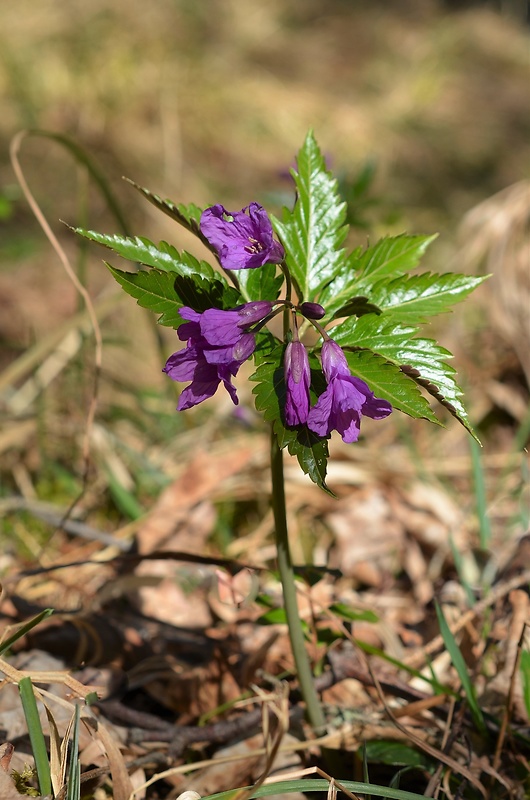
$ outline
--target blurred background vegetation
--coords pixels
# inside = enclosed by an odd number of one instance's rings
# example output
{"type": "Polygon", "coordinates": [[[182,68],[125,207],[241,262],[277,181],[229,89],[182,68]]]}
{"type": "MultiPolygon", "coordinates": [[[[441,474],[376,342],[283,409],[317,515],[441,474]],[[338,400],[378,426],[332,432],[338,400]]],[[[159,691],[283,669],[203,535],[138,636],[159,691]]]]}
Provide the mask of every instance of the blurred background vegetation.
{"type": "MultiPolygon", "coordinates": [[[[174,564],[168,581],[133,592],[113,567],[92,564],[21,579],[21,562],[44,566],[115,555],[132,546],[144,553],[163,547],[272,565],[267,435],[252,409],[249,386],[239,378],[237,415],[225,392],[187,414],[176,414],[175,386],[160,371],[175,346],[175,332],[160,328],[117,287],[101,261],[109,254],[78,239],[60,221],[114,234],[121,231],[104,198],[71,153],[53,139],[33,135],[24,139],[19,157],[28,183],[98,310],[104,342],[95,421],[90,433],[90,469],[85,471],[87,419],[94,395],[95,342],[85,308],[16,182],[8,154],[12,137],[21,129],[42,130],[69,137],[97,163],[119,201],[130,232],[208,256],[197,241],[146,202],[122,176],[174,201],[239,209],[255,199],[275,213],[293,198],[289,169],[309,127],[313,129],[349,203],[352,247],[391,233],[441,233],[422,265],[437,271],[491,272],[494,276],[452,314],[436,320],[436,335],[453,353],[471,418],[485,447],[480,452],[460,425],[442,412],[448,431],[395,414],[380,423],[363,422],[363,439],[353,447],[332,439],[329,483],[341,499],[330,498],[303,479],[295,463],[287,463],[289,519],[295,561],[340,567],[343,577],[332,586],[318,582],[324,609],[334,599],[378,611],[385,627],[368,626],[368,640],[397,658],[429,641],[438,631],[431,600],[436,597],[462,608],[528,566],[529,472],[524,449],[529,437],[530,333],[530,28],[526,0],[266,0],[11,0],[0,5],[0,574],[11,583],[1,609],[7,625],[47,605],[60,611],[92,612],[119,625],[141,594],[141,611],[168,626],[149,638],[167,647],[169,625],[230,630],[240,610],[226,608],[212,589],[212,572],[174,564]],[[75,515],[63,521],[75,500],[75,515]]],[[[212,658],[212,696],[187,698],[182,708],[163,691],[171,713],[194,719],[220,702],[219,677],[212,658]]],[[[470,668],[482,681],[490,622],[479,623],[468,655],[470,668]]],[[[51,631],[63,664],[86,661],[84,652],[51,631]]],[[[286,643],[264,656],[265,673],[289,666],[286,643]]],[[[244,628],[238,649],[262,653],[256,625],[244,628]]],[[[493,640],[502,661],[507,625],[503,618],[493,640]]],[[[511,619],[506,605],[495,613],[511,619]]],[[[128,631],[142,629],[135,617],[128,631]]],[[[489,676],[499,672],[496,655],[489,676]]],[[[232,688],[233,700],[246,686],[232,688]]]]}
{"type": "MultiPolygon", "coordinates": [[[[0,6],[0,366],[3,370],[69,320],[83,306],[23,198],[8,159],[9,141],[20,128],[44,129],[69,136],[97,161],[118,197],[133,233],[170,241],[178,247],[198,248],[175,224],[155,211],[121,178],[125,175],[174,202],[219,203],[238,209],[255,198],[276,212],[291,194],[288,170],[308,128],[312,127],[351,204],[352,245],[389,232],[441,233],[425,264],[441,271],[492,269],[482,228],[473,229],[476,247],[471,256],[463,250],[459,230],[464,215],[478,203],[527,177],[530,163],[529,44],[525,2],[458,3],[439,0],[270,0],[266,3],[231,0],[154,0],[150,1],[20,0],[0,6]]],[[[192,423],[177,418],[151,324],[130,301],[117,302],[102,322],[105,348],[100,414],[133,415],[158,440],[192,423]]],[[[511,339],[492,326],[488,310],[499,298],[486,287],[457,314],[441,321],[443,343],[454,349],[475,424],[493,417],[507,423],[510,442],[524,419],[527,399],[525,377],[511,339]],[[513,392],[499,400],[506,375],[513,392]]],[[[88,252],[58,220],[115,233],[117,226],[104,201],[68,152],[53,141],[35,137],[24,140],[21,156],[22,167],[40,205],[94,296],[112,285],[96,247],[88,252]]],[[[77,429],[83,427],[91,391],[91,345],[83,351],[83,368],[75,361],[46,392],[36,391],[40,427],[5,445],[7,484],[12,488],[11,465],[20,463],[21,447],[31,475],[49,458],[69,461],[77,429]]],[[[16,380],[5,378],[3,388],[11,398],[29,372],[21,370],[16,380]]],[[[172,352],[172,332],[162,331],[164,354],[172,352]]],[[[35,411],[19,397],[18,420],[35,411]]]]}

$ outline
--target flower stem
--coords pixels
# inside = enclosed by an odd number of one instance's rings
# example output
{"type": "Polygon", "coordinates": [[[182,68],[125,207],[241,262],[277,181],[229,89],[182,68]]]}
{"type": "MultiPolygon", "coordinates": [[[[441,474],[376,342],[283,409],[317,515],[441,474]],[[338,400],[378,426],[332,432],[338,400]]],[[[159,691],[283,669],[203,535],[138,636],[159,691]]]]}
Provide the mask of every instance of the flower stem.
{"type": "Polygon", "coordinates": [[[305,701],[308,719],[316,734],[320,735],[325,732],[325,719],[319,699],[314,686],[312,671],[306,650],[302,626],[298,610],[295,580],[288,539],[283,464],[283,456],[275,434],[271,429],[271,464],[272,486],[272,505],[275,524],[275,530],[278,564],[291,646],[302,695],[305,701]]]}

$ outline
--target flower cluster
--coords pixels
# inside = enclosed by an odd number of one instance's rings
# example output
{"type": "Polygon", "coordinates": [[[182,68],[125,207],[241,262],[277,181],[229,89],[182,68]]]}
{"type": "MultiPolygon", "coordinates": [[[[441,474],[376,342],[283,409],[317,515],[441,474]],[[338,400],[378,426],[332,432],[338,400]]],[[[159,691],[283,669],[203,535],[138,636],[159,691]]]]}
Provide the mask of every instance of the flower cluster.
{"type": "MultiPolygon", "coordinates": [[[[185,321],[178,329],[178,338],[186,343],[186,347],[170,356],[163,370],[175,381],[192,381],[180,396],[177,410],[185,410],[213,396],[220,384],[224,385],[234,403],[238,403],[237,393],[232,381],[241,366],[254,352],[256,327],[264,324],[276,305],[285,305],[311,322],[324,338],[321,351],[321,363],[327,386],[312,407],[310,397],[311,373],[307,349],[298,338],[296,326],[292,340],[286,345],[284,357],[285,405],[283,410],[285,424],[290,427],[305,425],[318,436],[327,437],[336,429],[345,442],[357,442],[362,415],[381,420],[393,411],[390,403],[375,396],[365,382],[351,374],[345,354],[339,346],[316,321],[325,317],[325,309],[316,302],[304,302],[296,307],[287,299],[274,302],[258,301],[244,304],[233,309],[210,308],[200,313],[186,306],[178,311],[185,321]]],[[[252,203],[240,212],[227,212],[221,204],[206,209],[201,216],[201,232],[217,253],[222,267],[228,270],[252,269],[268,263],[282,263],[284,256],[283,246],[273,238],[272,226],[266,211],[256,203],[252,203]]]]}
{"type": "Polygon", "coordinates": [[[186,347],[170,356],[163,370],[175,381],[186,381],[191,380],[191,384],[182,392],[177,406],[178,410],[185,410],[213,396],[222,380],[234,403],[238,403],[236,390],[230,379],[236,376],[241,364],[251,356],[255,348],[255,337],[247,331],[248,327],[266,317],[272,309],[272,303],[264,300],[240,306],[232,310],[221,310],[212,308],[200,313],[188,307],[184,307],[179,310],[180,316],[187,321],[178,328],[178,335],[181,340],[188,342],[186,347]]]}
{"type": "Polygon", "coordinates": [[[285,419],[288,426],[303,424],[319,436],[327,437],[336,429],[346,443],[356,442],[360,432],[361,414],[376,419],[381,419],[391,414],[392,408],[390,403],[375,396],[364,381],[351,375],[345,354],[337,343],[327,337],[322,346],[322,367],[327,383],[327,387],[314,406],[310,407],[309,389],[310,383],[310,369],[308,356],[304,345],[298,340],[287,345],[284,364],[286,390],[285,419]]]}

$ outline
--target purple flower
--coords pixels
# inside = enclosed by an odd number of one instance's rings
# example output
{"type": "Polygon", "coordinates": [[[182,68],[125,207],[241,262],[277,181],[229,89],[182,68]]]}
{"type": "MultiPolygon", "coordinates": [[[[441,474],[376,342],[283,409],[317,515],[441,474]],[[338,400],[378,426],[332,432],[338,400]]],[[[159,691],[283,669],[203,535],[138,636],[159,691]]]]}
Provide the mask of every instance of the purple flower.
{"type": "Polygon", "coordinates": [[[287,426],[295,426],[305,423],[308,418],[310,401],[309,397],[310,375],[310,370],[307,352],[303,344],[298,341],[293,341],[287,345],[284,358],[284,371],[286,387],[285,418],[287,426]]]}
{"type": "Polygon", "coordinates": [[[191,380],[191,384],[181,393],[177,407],[179,411],[185,410],[200,403],[214,395],[221,381],[229,393],[234,404],[238,405],[236,390],[231,381],[232,376],[236,375],[241,363],[237,361],[216,364],[207,362],[205,354],[198,346],[189,344],[186,348],[170,356],[163,370],[171,378],[176,381],[186,381],[191,380]]]}
{"type": "Polygon", "coordinates": [[[390,403],[375,396],[364,381],[351,375],[345,355],[341,348],[333,340],[326,340],[322,347],[322,366],[328,385],[315,406],[310,409],[307,421],[308,427],[319,436],[329,436],[332,430],[336,430],[341,434],[343,441],[349,443],[357,441],[360,431],[361,416],[365,415],[374,419],[381,419],[391,414],[392,408],[390,403]]]}
{"type": "Polygon", "coordinates": [[[236,406],[238,402],[236,391],[231,380],[237,373],[242,363],[251,356],[255,348],[255,338],[253,334],[246,332],[245,328],[262,319],[270,312],[273,304],[265,301],[259,301],[254,303],[249,303],[232,310],[209,309],[201,314],[188,307],[180,308],[179,313],[187,322],[180,325],[177,332],[180,339],[187,342],[186,348],[171,355],[163,370],[175,381],[191,381],[190,385],[183,391],[179,399],[177,410],[185,410],[213,396],[222,381],[236,406]]]}
{"type": "Polygon", "coordinates": [[[285,255],[282,245],[273,239],[272,225],[265,209],[255,201],[238,212],[227,212],[223,206],[218,204],[206,209],[201,215],[200,228],[202,233],[213,247],[217,250],[222,267],[231,270],[246,269],[260,267],[267,263],[280,263],[285,255]]]}
{"type": "Polygon", "coordinates": [[[271,312],[273,303],[267,301],[257,301],[245,304],[230,310],[223,310],[212,308],[207,310],[201,314],[194,313],[198,317],[202,334],[211,345],[223,345],[234,344],[240,339],[245,328],[264,319],[271,312]]]}

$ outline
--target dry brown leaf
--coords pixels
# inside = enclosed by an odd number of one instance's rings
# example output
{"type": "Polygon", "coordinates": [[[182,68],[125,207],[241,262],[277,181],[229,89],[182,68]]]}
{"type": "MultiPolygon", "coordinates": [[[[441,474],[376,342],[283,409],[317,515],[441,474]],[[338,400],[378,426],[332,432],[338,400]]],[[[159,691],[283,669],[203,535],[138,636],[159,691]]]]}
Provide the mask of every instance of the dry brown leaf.
{"type": "Polygon", "coordinates": [[[394,574],[399,567],[404,542],[403,535],[403,527],[394,518],[387,498],[380,488],[373,486],[368,486],[337,503],[336,510],[327,515],[327,521],[335,536],[335,544],[330,562],[330,567],[338,567],[344,575],[354,577],[361,582],[374,586],[381,586],[387,574],[394,574]]]}
{"type": "Polygon", "coordinates": [[[502,652],[504,660],[504,665],[487,685],[486,690],[482,698],[482,703],[489,708],[493,707],[498,709],[506,706],[511,691],[512,695],[512,702],[518,717],[528,722],[528,716],[525,705],[520,671],[517,668],[519,650],[525,627],[530,627],[530,598],[524,590],[516,589],[511,592],[509,596],[512,612],[506,638],[502,652]]]}
{"type": "Polygon", "coordinates": [[[403,553],[403,564],[410,580],[414,596],[420,606],[425,606],[433,598],[434,592],[434,588],[428,572],[428,565],[420,547],[417,541],[413,539],[408,539],[406,548],[403,553]]]}
{"type": "Polygon", "coordinates": [[[175,547],[173,536],[179,525],[184,526],[179,532],[178,549],[193,552],[197,551],[196,532],[187,536],[187,521],[190,509],[211,496],[219,487],[220,481],[225,480],[245,468],[253,456],[252,447],[230,448],[228,445],[217,450],[197,452],[181,476],[162,492],[149,515],[139,528],[137,536],[139,551],[145,553],[151,552],[156,549],[167,548],[169,538],[175,547]]]}
{"type": "Polygon", "coordinates": [[[530,297],[530,181],[524,180],[512,185],[482,202],[469,211],[462,222],[460,234],[464,244],[460,254],[461,262],[475,270],[480,266],[486,274],[492,272],[492,278],[486,283],[484,295],[487,302],[488,316],[498,332],[510,343],[516,352],[526,375],[527,381],[530,387],[530,332],[529,319],[530,297]]]}
{"type": "Polygon", "coordinates": [[[113,784],[113,796],[114,800],[128,800],[134,788],[125,763],[124,758],[115,738],[100,719],[95,720],[91,712],[85,710],[84,715],[91,717],[92,721],[96,722],[94,734],[100,739],[107,755],[113,784]]]}
{"type": "Polygon", "coordinates": [[[0,769],[7,773],[9,770],[11,761],[14,751],[14,746],[9,742],[5,742],[0,745],[0,769]]]}

